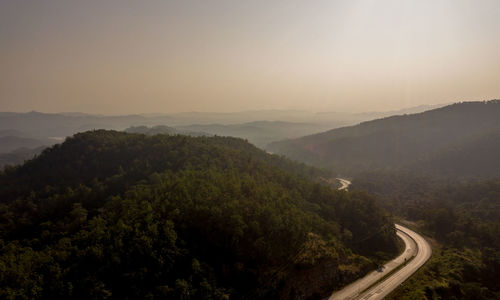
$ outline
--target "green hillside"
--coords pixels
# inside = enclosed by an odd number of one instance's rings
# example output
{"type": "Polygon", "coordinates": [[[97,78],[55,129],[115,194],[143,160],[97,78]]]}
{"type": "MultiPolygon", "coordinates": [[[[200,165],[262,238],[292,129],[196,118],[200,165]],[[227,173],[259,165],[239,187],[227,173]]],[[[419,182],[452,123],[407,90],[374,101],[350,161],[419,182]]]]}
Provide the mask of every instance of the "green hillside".
{"type": "Polygon", "coordinates": [[[481,176],[500,175],[500,156],[496,155],[499,147],[498,132],[500,132],[500,100],[494,100],[485,102],[464,102],[417,114],[396,116],[362,123],[355,126],[341,128],[310,136],[269,144],[267,149],[307,163],[328,168],[351,175],[364,171],[389,170],[408,168],[421,171],[455,173],[466,176],[473,175],[481,176]],[[491,165],[484,169],[466,161],[470,158],[478,165],[491,165]],[[435,167],[437,162],[444,166],[435,167]]]}
{"type": "Polygon", "coordinates": [[[142,299],[146,298],[171,299],[205,299],[308,298],[321,297],[372,269],[379,257],[396,252],[396,239],[392,222],[368,194],[337,191],[315,182],[315,178],[329,174],[262,151],[242,140],[233,138],[129,134],[121,132],[99,130],[78,134],[61,144],[45,150],[37,157],[21,166],[5,168],[0,175],[0,298],[13,299],[105,299],[142,299]]]}

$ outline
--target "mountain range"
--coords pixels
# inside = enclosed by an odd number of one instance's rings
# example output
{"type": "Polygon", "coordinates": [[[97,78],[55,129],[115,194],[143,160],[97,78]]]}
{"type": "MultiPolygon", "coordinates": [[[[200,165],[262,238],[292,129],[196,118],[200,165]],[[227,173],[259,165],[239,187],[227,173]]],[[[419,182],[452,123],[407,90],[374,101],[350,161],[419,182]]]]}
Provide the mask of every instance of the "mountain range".
{"type": "Polygon", "coordinates": [[[285,155],[291,158],[314,165],[334,170],[343,174],[354,175],[365,171],[407,169],[431,174],[447,176],[500,176],[500,114],[500,100],[493,100],[481,102],[463,102],[416,114],[394,116],[360,123],[354,126],[343,127],[312,135],[271,143],[265,148],[269,151],[285,155]]]}
{"type": "MultiPolygon", "coordinates": [[[[315,113],[303,111],[283,110],[263,110],[261,111],[247,111],[231,113],[203,113],[197,112],[169,114],[144,114],[113,116],[95,115],[77,112],[67,113],[42,113],[33,111],[26,113],[0,112],[0,167],[7,164],[16,164],[33,157],[32,153],[39,153],[38,148],[62,142],[65,138],[79,132],[96,129],[125,130],[131,132],[174,134],[231,136],[243,138],[262,148],[271,142],[287,138],[294,138],[346,125],[353,124],[379,116],[392,114],[394,112],[379,112],[355,114],[330,112],[322,113],[315,113]]],[[[402,111],[420,111],[432,108],[431,106],[420,106],[402,111]]]]}

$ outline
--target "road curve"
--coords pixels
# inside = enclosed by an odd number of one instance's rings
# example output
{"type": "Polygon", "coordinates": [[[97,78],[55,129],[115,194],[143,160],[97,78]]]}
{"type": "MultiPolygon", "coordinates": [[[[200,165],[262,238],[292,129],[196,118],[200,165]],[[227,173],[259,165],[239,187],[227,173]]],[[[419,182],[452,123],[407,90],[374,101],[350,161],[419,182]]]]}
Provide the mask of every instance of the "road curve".
{"type": "Polygon", "coordinates": [[[405,242],[405,250],[401,255],[384,265],[382,270],[372,272],[360,279],[350,284],[339,291],[333,293],[328,299],[333,300],[355,299],[372,300],[382,299],[395,289],[421,267],[431,256],[431,248],[425,239],[413,231],[399,224],[395,224],[398,236],[405,242]],[[386,278],[383,278],[403,264],[405,265],[386,278]]]}
{"type": "MultiPolygon", "coordinates": [[[[399,224],[395,224],[396,232],[399,238],[403,240],[405,244],[405,250],[398,257],[387,263],[381,269],[372,272],[360,279],[348,285],[341,290],[335,292],[327,299],[332,300],[354,299],[373,300],[382,299],[395,289],[415,272],[430,258],[432,251],[430,246],[425,239],[415,232],[399,224]]],[[[351,182],[342,178],[337,178],[342,185],[338,190],[346,190],[351,182]]]]}
{"type": "Polygon", "coordinates": [[[341,186],[341,187],[337,189],[340,190],[347,190],[349,185],[351,185],[351,182],[349,180],[342,178],[335,178],[340,182],[341,186]]]}

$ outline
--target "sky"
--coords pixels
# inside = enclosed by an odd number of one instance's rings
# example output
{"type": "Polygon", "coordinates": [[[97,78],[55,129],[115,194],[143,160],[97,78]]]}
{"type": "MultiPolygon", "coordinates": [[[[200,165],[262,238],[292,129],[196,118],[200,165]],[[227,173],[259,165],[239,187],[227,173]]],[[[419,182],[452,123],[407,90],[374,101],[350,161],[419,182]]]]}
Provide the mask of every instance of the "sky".
{"type": "Polygon", "coordinates": [[[249,110],[286,109],[347,112],[384,111],[421,105],[500,98],[500,0],[321,0],[256,0],[250,1],[198,0],[161,1],[95,0],[76,1],[58,0],[1,0],[0,5],[0,111],[82,112],[108,114],[147,113],[169,113],[189,111],[227,112],[249,110]]]}

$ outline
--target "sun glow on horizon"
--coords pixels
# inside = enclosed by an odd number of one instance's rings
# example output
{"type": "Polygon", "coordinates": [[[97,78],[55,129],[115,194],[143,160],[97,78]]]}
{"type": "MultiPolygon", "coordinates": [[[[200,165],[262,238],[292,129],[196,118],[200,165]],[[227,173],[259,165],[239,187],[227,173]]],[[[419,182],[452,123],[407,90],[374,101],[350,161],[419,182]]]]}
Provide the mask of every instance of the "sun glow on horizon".
{"type": "Polygon", "coordinates": [[[300,1],[255,1],[243,3],[228,1],[153,1],[149,2],[91,1],[76,3],[54,0],[40,2],[7,0],[0,3],[0,66],[0,110],[80,111],[106,113],[202,111],[234,111],[252,109],[291,109],[352,111],[387,110],[411,106],[465,100],[478,100],[498,98],[500,94],[500,27],[497,23],[500,12],[500,3],[496,1],[407,1],[385,0],[304,2],[300,1]]]}

